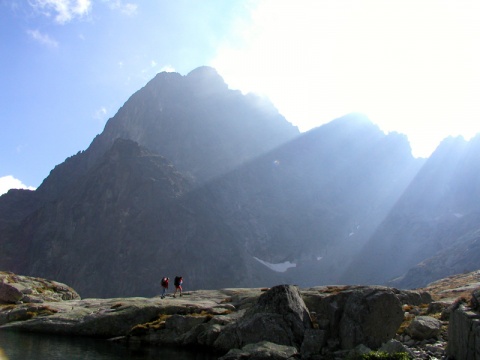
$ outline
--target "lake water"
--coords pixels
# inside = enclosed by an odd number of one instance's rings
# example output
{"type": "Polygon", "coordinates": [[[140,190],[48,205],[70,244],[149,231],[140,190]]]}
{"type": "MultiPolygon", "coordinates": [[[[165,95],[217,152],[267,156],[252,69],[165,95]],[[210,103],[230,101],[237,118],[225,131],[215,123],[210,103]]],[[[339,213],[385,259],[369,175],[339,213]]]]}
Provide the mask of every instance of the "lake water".
{"type": "MultiPolygon", "coordinates": [[[[0,331],[0,347],[8,360],[21,360],[25,359],[46,360],[63,360],[67,359],[72,360],[116,360],[120,359],[145,360],[171,359],[180,360],[211,360],[218,358],[214,355],[196,351],[157,347],[144,346],[140,347],[128,347],[124,344],[118,343],[113,343],[106,340],[100,340],[87,338],[13,332],[11,331],[0,331]]],[[[0,360],[6,360],[1,356],[2,352],[0,350],[0,360]]]]}

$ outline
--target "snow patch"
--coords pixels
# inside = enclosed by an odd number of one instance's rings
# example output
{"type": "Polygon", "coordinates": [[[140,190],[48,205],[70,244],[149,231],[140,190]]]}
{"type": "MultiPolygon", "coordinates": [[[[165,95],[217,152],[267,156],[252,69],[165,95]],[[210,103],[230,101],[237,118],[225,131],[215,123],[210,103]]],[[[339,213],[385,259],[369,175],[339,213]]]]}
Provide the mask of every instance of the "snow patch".
{"type": "Polygon", "coordinates": [[[253,258],[265,266],[266,266],[272,270],[278,272],[284,272],[290,268],[292,267],[296,267],[296,264],[288,261],[281,263],[275,264],[269,263],[260,259],[256,257],[253,258]]]}

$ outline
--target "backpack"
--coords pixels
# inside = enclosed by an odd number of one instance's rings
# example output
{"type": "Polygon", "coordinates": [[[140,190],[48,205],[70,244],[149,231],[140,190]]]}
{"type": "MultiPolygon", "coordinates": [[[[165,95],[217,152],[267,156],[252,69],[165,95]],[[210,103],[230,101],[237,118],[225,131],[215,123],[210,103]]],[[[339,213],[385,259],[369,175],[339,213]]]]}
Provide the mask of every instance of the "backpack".
{"type": "Polygon", "coordinates": [[[161,284],[163,287],[167,287],[168,285],[168,281],[166,277],[164,277],[163,279],[162,277],[161,284]]]}
{"type": "Polygon", "coordinates": [[[182,282],[182,277],[176,276],[174,280],[174,285],[176,286],[180,286],[182,282]]]}

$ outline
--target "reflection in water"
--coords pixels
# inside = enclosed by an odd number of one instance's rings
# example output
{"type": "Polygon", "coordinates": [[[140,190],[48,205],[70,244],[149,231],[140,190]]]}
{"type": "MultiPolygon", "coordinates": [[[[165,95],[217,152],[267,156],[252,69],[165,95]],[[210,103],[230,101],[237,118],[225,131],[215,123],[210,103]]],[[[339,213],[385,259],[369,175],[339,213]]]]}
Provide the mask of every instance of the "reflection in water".
{"type": "Polygon", "coordinates": [[[0,331],[0,360],[17,360],[24,359],[47,360],[62,360],[66,359],[79,360],[102,360],[125,359],[142,360],[165,359],[188,360],[212,360],[218,357],[206,353],[187,350],[183,350],[161,347],[144,346],[134,347],[128,347],[123,344],[115,343],[104,340],[100,340],[78,337],[70,337],[53,335],[22,333],[7,331],[0,331]]]}

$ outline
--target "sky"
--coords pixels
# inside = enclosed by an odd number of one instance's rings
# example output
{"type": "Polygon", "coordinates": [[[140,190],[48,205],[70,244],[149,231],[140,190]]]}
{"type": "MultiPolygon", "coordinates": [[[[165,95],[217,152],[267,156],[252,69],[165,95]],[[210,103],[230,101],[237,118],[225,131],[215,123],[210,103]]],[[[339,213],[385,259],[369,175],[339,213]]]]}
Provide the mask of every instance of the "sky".
{"type": "Polygon", "coordinates": [[[461,135],[468,140],[480,131],[480,2],[463,0],[231,0],[225,1],[209,0],[0,0],[0,195],[12,188],[37,188],[56,165],[86,148],[128,98],[161,71],[175,71],[185,75],[200,65],[214,66],[231,88],[267,96],[285,117],[303,132],[351,112],[363,112],[385,132],[396,131],[408,135],[414,157],[428,157],[444,137],[461,135]]]}

